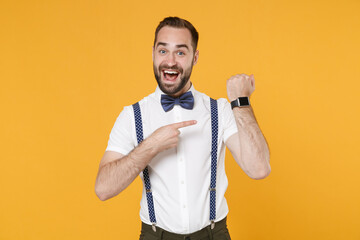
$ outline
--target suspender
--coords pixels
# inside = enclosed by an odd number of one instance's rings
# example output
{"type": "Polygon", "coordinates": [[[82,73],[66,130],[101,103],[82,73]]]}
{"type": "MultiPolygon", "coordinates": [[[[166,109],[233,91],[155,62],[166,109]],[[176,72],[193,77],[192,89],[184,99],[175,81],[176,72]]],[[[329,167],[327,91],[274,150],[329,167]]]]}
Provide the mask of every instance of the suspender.
{"type": "MultiPolygon", "coordinates": [[[[143,171],[144,185],[145,183],[147,201],[149,214],[150,221],[151,221],[154,232],[156,232],[156,220],[152,193],[150,180],[148,172],[148,167],[146,167],[143,171]]],[[[136,129],[137,141],[139,145],[143,140],[143,130],[142,126],[143,126],[142,122],[141,113],[140,107],[138,102],[134,104],[133,103],[133,108],[135,120],[135,125],[136,129]]]]}
{"type": "MultiPolygon", "coordinates": [[[[211,98],[210,97],[211,119],[212,140],[211,153],[211,175],[209,191],[210,193],[210,215],[211,229],[213,229],[215,225],[216,213],[216,181],[217,159],[217,152],[218,130],[218,112],[217,101],[211,98]]],[[[147,201],[150,221],[151,221],[153,231],[156,232],[156,219],[150,180],[149,176],[148,167],[143,170],[143,175],[146,192],[147,201]]],[[[139,145],[143,140],[143,127],[140,107],[138,102],[133,104],[137,141],[139,145]]]]}
{"type": "Polygon", "coordinates": [[[218,114],[217,101],[211,98],[210,97],[211,117],[212,139],[211,161],[211,172],[210,189],[209,187],[210,195],[210,215],[211,229],[215,228],[216,210],[216,184],[217,162],[217,151],[218,129],[218,114]]]}

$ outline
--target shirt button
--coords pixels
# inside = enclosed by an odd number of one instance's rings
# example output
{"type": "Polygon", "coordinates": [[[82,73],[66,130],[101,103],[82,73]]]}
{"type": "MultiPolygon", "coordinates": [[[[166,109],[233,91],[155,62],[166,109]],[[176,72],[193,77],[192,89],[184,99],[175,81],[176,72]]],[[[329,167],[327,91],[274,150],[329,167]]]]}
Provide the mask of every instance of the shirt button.
{"type": "Polygon", "coordinates": [[[184,210],[186,207],[186,205],[183,205],[184,210]]]}
{"type": "Polygon", "coordinates": [[[181,184],[184,184],[184,181],[181,181],[181,184]]]}
{"type": "Polygon", "coordinates": [[[184,161],[182,160],[184,159],[180,158],[180,162],[184,161]]]}
{"type": "Polygon", "coordinates": [[[179,121],[180,121],[180,117],[178,116],[176,116],[176,120],[179,121]]]}

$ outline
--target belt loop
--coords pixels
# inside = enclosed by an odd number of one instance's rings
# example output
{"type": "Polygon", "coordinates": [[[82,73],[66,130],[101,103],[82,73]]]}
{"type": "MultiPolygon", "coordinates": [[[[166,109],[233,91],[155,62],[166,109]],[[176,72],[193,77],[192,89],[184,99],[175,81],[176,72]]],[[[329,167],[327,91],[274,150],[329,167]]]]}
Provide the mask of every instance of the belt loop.
{"type": "Polygon", "coordinates": [[[211,228],[211,226],[207,226],[207,229],[209,237],[210,240],[213,240],[213,234],[211,228]]]}

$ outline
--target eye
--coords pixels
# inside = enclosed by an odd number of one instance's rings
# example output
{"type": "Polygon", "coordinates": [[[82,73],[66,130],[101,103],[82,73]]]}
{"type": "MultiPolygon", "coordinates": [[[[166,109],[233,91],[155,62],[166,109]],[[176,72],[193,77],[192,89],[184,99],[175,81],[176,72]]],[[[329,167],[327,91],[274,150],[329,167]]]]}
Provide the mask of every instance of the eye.
{"type": "Polygon", "coordinates": [[[165,54],[167,52],[164,50],[159,50],[160,55],[161,54],[165,54]]]}
{"type": "Polygon", "coordinates": [[[180,56],[186,55],[185,54],[185,53],[181,51],[180,50],[177,54],[180,56]]]}

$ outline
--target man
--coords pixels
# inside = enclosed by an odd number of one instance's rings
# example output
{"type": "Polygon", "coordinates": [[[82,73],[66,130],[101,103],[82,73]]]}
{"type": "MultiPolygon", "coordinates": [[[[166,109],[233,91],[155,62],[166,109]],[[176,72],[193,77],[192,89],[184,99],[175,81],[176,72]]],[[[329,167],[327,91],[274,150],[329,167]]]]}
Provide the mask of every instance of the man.
{"type": "Polygon", "coordinates": [[[257,123],[248,99],[254,90],[254,77],[243,74],[231,77],[227,82],[227,94],[232,106],[225,99],[213,100],[196,90],[189,79],[194,65],[198,62],[199,54],[197,49],[198,33],[192,24],[185,20],[175,17],[168,17],[163,20],[156,29],[153,50],[153,67],[158,86],[154,93],[141,100],[137,105],[125,107],[117,119],[110,135],[108,146],[100,164],[95,189],[97,195],[102,201],[115,196],[124,190],[139,174],[146,185],[151,182],[151,186],[144,187],[140,213],[142,224],[141,239],[230,239],[226,223],[228,208],[224,195],[227,187],[227,179],[224,168],[225,146],[229,148],[235,160],[248,176],[255,179],[265,178],[270,172],[268,145],[257,123]],[[144,141],[137,139],[139,133],[143,133],[144,141]]]}

